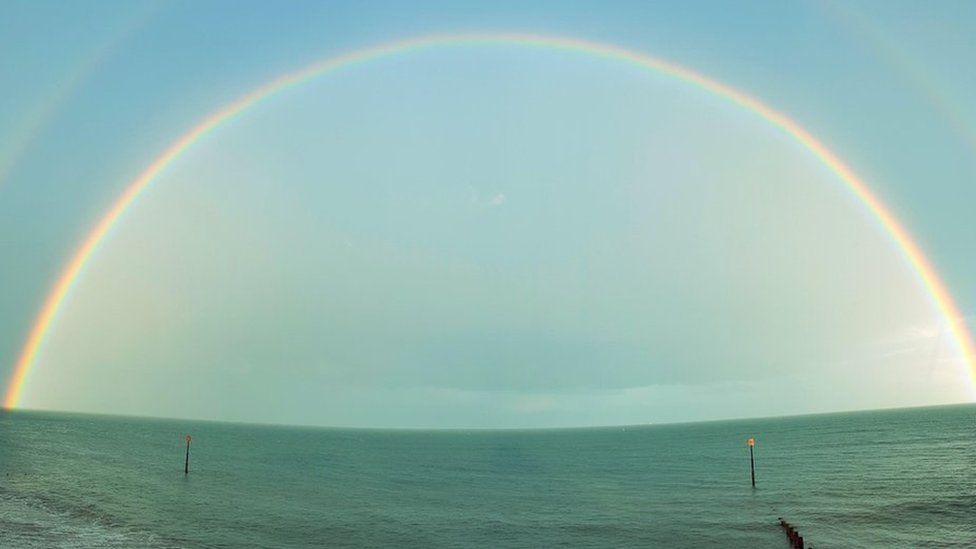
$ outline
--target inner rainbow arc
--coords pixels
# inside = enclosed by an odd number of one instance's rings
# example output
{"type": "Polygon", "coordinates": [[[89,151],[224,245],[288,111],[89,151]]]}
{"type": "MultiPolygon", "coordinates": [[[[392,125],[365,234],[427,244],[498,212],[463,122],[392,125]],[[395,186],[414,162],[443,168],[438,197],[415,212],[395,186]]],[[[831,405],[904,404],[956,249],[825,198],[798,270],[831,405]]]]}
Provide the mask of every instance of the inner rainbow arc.
{"type": "Polygon", "coordinates": [[[570,38],[529,34],[496,33],[461,34],[426,36],[379,45],[335,56],[270,81],[211,114],[174,142],[130,183],[77,249],[49,292],[21,350],[6,392],[3,407],[9,409],[17,407],[38,354],[67,296],[76,283],[86,264],[129,207],[171,163],[207,135],[261,101],[285,90],[345,67],[386,57],[434,47],[483,44],[526,46],[568,51],[635,65],[695,86],[757,115],[801,145],[837,176],[880,224],[901,251],[944,319],[965,370],[971,396],[976,394],[976,346],[949,291],[919,246],[891,211],[869,188],[866,183],[829,148],[793,119],[741,91],[682,66],[617,46],[570,38]]]}

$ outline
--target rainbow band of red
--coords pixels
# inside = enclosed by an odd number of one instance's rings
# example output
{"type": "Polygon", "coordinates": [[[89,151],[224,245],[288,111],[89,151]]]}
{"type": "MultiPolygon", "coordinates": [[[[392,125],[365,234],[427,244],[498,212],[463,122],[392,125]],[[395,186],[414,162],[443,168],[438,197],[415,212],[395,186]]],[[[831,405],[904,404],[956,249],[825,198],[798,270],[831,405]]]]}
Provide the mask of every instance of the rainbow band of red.
{"type": "Polygon", "coordinates": [[[739,107],[754,113],[806,149],[836,175],[886,231],[919,277],[920,281],[943,317],[967,375],[972,393],[976,366],[976,347],[948,290],[916,242],[889,209],[839,157],[794,120],[740,91],[682,66],[616,46],[575,39],[527,34],[492,33],[427,36],[370,47],[330,58],[268,82],[213,113],[174,142],[131,182],[77,249],[48,295],[31,329],[17,361],[5,396],[4,408],[16,408],[42,344],[70,290],[99,245],[129,207],[170,164],[202,138],[261,101],[312,79],[355,64],[434,47],[465,45],[512,45],[569,51],[630,64],[665,75],[707,91],[739,107]]]}

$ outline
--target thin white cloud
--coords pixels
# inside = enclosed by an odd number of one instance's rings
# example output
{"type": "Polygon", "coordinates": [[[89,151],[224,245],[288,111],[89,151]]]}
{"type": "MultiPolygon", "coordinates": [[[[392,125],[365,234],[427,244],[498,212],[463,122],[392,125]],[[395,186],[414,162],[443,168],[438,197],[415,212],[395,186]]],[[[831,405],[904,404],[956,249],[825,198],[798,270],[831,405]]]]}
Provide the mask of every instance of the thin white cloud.
{"type": "Polygon", "coordinates": [[[484,206],[492,208],[502,206],[507,200],[505,193],[496,193],[487,197],[482,197],[480,193],[472,186],[468,186],[470,204],[478,206],[484,206]]]}
{"type": "Polygon", "coordinates": [[[506,197],[503,193],[499,193],[492,196],[487,202],[488,207],[497,207],[503,205],[506,201],[506,197]]]}

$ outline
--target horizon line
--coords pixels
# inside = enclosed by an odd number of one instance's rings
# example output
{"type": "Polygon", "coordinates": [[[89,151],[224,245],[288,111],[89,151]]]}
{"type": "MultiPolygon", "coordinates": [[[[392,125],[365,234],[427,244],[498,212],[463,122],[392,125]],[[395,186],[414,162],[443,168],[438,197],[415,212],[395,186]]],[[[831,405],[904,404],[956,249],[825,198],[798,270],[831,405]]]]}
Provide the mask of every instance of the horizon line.
{"type": "Polygon", "coordinates": [[[819,416],[899,411],[955,407],[976,407],[976,402],[964,401],[947,403],[856,409],[847,409],[793,413],[778,415],[737,416],[726,418],[717,418],[641,423],[607,424],[543,427],[394,427],[332,425],[326,424],[265,422],[257,421],[129,414],[125,413],[96,412],[27,408],[16,408],[0,407],[0,417],[4,414],[29,414],[71,415],[104,418],[122,418],[153,421],[174,422],[184,422],[298,429],[324,430],[429,432],[454,432],[545,431],[599,429],[643,428],[748,421],[773,420],[819,416]]]}

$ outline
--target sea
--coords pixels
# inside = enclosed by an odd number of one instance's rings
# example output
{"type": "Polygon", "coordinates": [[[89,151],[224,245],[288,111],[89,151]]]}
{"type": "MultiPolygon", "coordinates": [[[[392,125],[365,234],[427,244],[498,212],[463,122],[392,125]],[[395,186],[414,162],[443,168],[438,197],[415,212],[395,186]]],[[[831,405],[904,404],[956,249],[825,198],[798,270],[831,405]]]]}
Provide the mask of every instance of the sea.
{"type": "Polygon", "coordinates": [[[0,414],[0,547],[218,548],[271,547],[789,547],[779,518],[794,525],[809,547],[976,547],[976,405],[955,406],[683,424],[544,430],[372,430],[292,427],[16,411],[0,414]],[[751,484],[748,440],[754,437],[755,487],[751,484]],[[184,474],[186,434],[192,435],[188,474],[184,474]]]}

